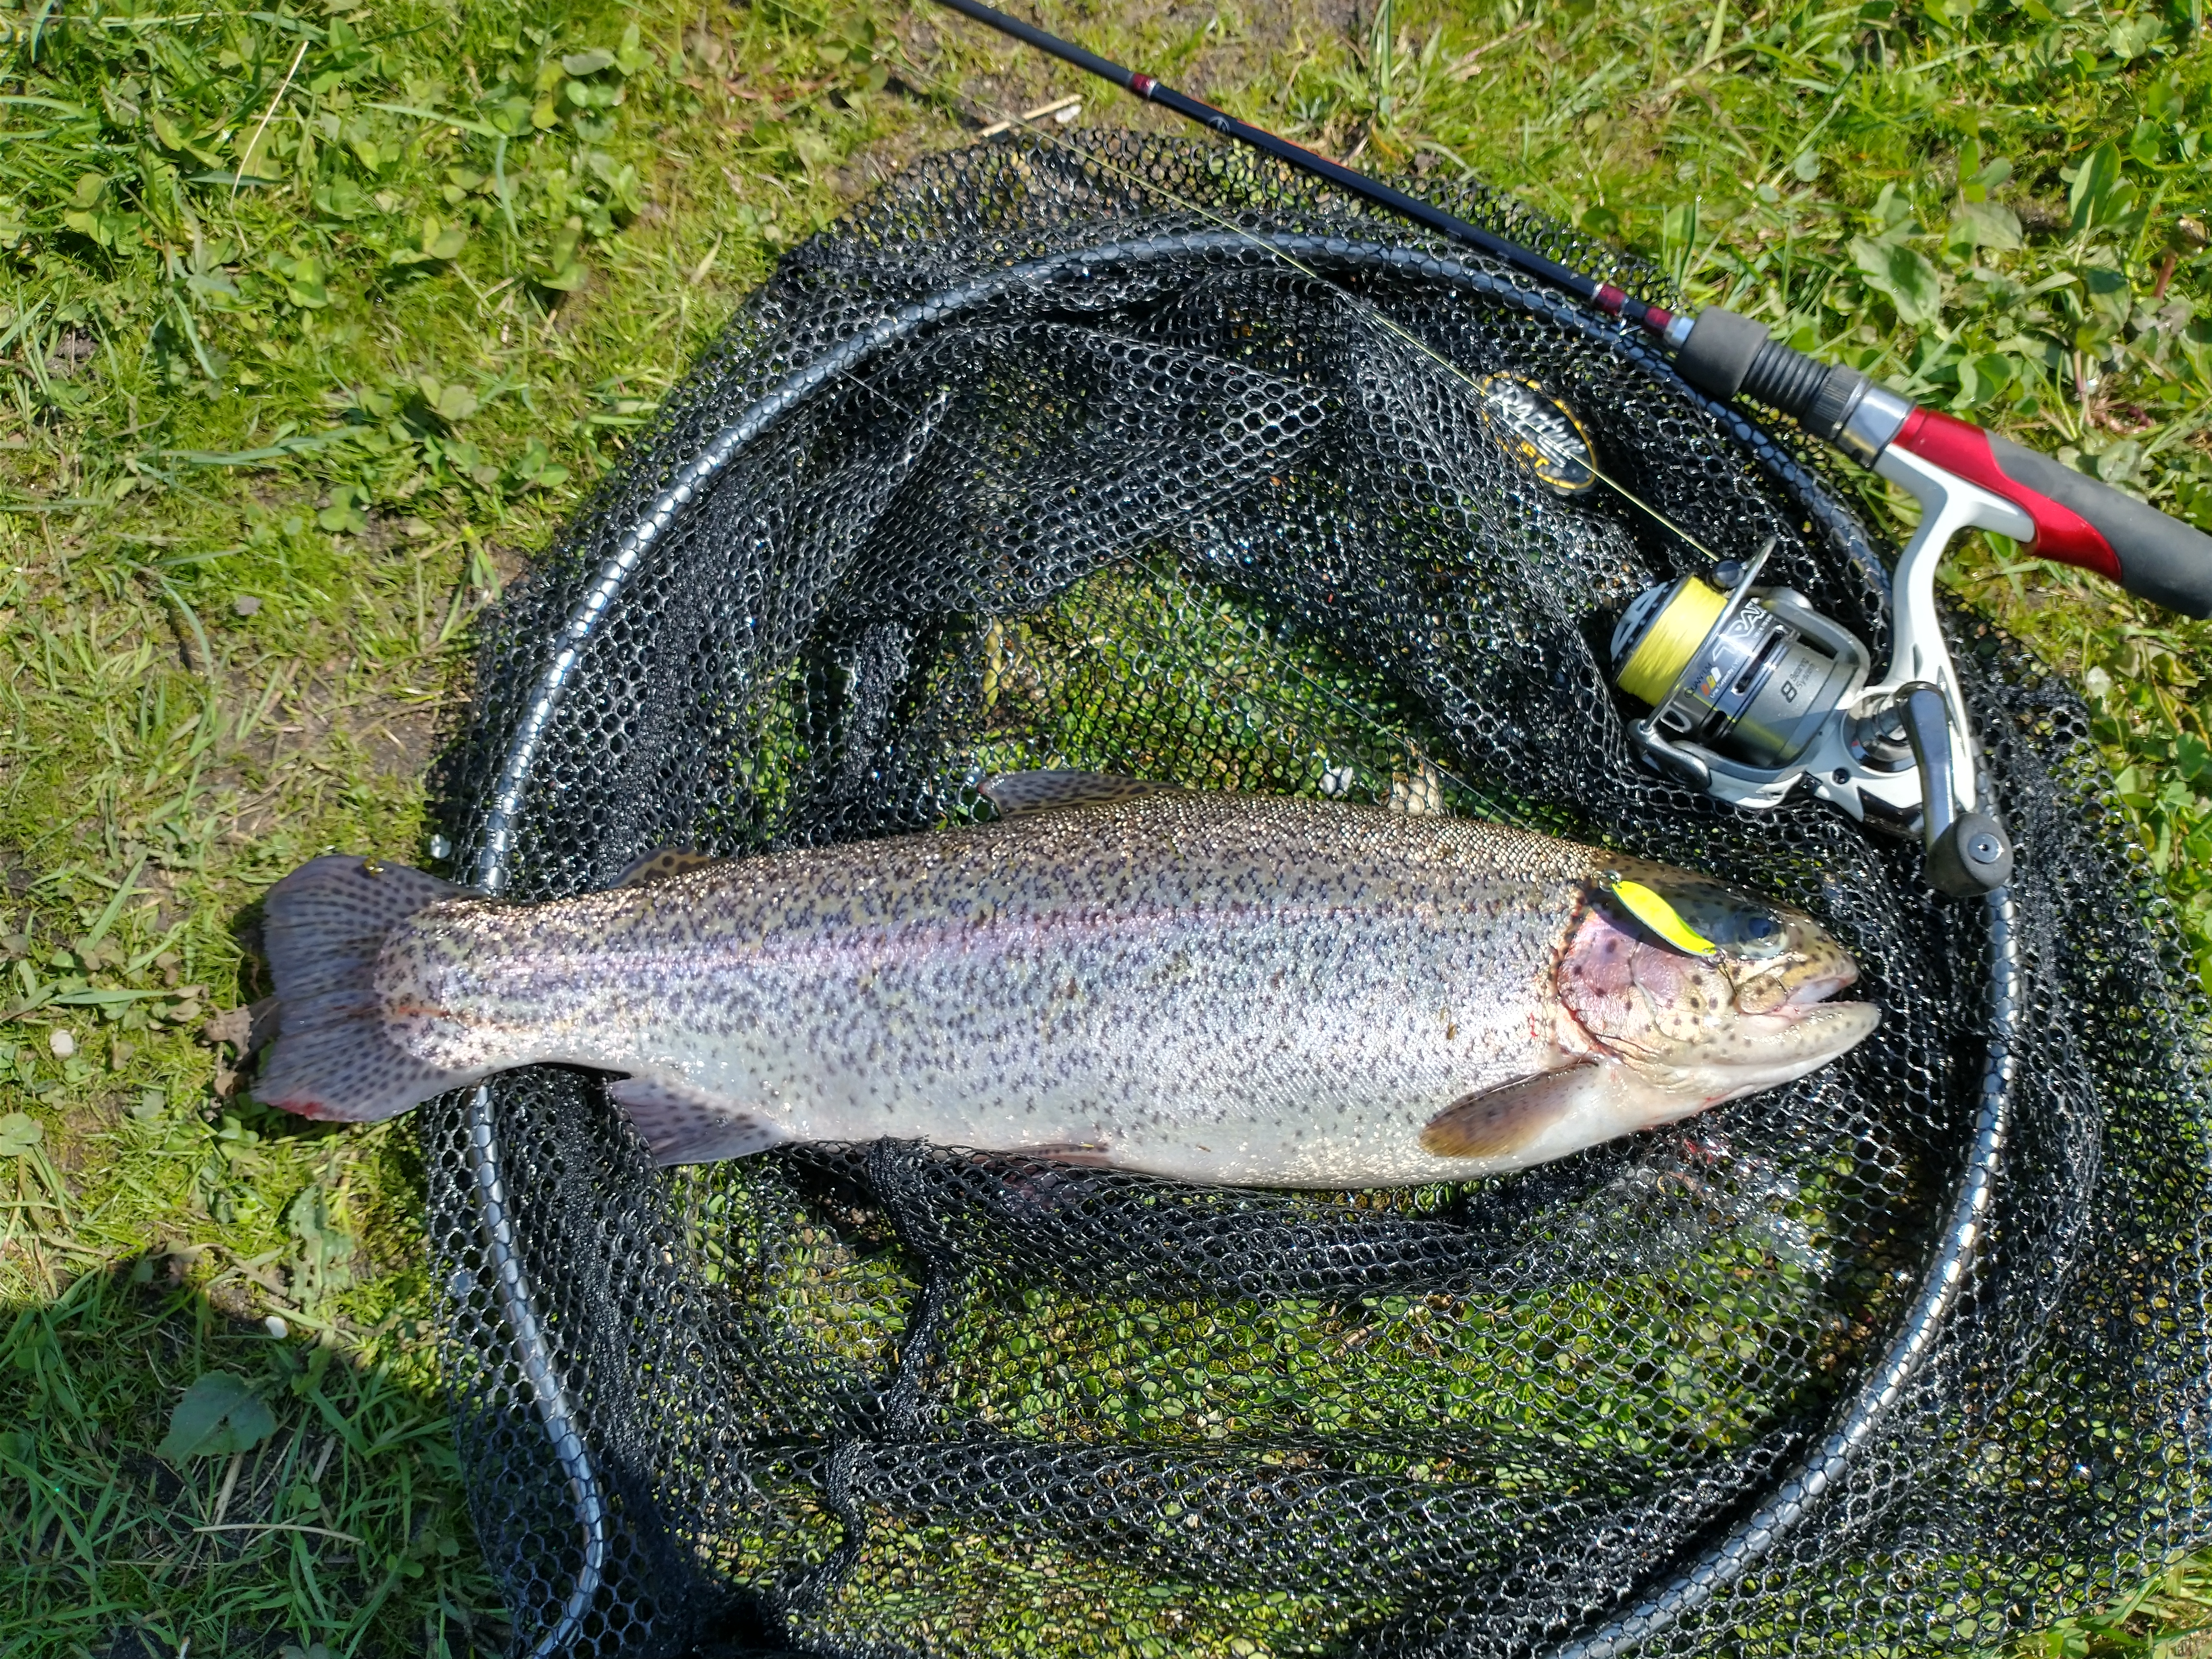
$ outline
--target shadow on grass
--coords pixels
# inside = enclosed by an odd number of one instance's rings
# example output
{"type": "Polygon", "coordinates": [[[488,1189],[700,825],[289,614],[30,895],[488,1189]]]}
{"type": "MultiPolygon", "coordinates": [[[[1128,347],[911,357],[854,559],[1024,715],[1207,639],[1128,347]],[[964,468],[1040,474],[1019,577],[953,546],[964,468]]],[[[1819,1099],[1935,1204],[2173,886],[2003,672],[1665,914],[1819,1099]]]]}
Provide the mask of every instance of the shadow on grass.
{"type": "Polygon", "coordinates": [[[0,1649],[19,1659],[205,1656],[425,1656],[443,1659],[502,1653],[508,1636],[495,1591],[477,1556],[443,1401],[430,1372],[427,1338],[403,1329],[376,1332],[358,1351],[308,1330],[276,1335],[266,1322],[236,1317],[188,1282],[190,1255],[154,1255],[73,1279],[50,1302],[15,1301],[0,1316],[0,1576],[12,1582],[0,1618],[0,1649]],[[238,1379],[252,1402],[199,1455],[160,1455],[176,1407],[194,1381],[217,1372],[238,1379]]]}

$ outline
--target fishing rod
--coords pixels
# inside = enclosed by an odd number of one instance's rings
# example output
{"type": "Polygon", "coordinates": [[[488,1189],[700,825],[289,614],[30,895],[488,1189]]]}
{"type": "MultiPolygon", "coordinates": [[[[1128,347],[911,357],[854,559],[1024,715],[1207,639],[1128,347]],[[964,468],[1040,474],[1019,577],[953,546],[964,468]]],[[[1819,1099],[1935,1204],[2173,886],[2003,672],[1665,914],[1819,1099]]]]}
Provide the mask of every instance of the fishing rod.
{"type": "Polygon", "coordinates": [[[1936,607],[1935,571],[1949,541],[1968,527],[2003,533],[2035,555],[2091,570],[2136,595],[2196,617],[2212,616],[2212,538],[2058,462],[1942,411],[1919,407],[1848,366],[1829,364],[1770,337],[1762,324],[1718,307],[1680,316],[975,0],[936,3],[1363,200],[1406,218],[1655,337],[1684,382],[1723,404],[1744,396],[1778,411],[1916,498],[1923,514],[1893,572],[1893,650],[1879,676],[1867,647],[1790,588],[1757,583],[1768,551],[1645,591],[1623,614],[1611,645],[1615,684],[1653,711],[1630,732],[1648,762],[1692,787],[1751,811],[1777,806],[1804,785],[1857,819],[1921,840],[1931,886],[1966,897],[2002,887],[2012,872],[2012,843],[1988,803],[1972,730],[1936,607]]]}
{"type": "Polygon", "coordinates": [[[975,0],[936,0],[940,4],[1355,196],[1419,223],[1658,336],[1685,380],[1723,402],[1742,394],[1791,417],[1812,433],[1875,471],[1883,455],[1901,451],[1954,473],[2020,508],[2033,522],[2033,552],[2092,570],[2136,594],[2195,617],[2212,617],[2212,538],[2058,462],[1947,414],[1916,406],[1853,368],[1824,362],[1771,337],[1759,323],[1720,307],[1705,307],[1694,319],[1655,306],[1429,204],[975,0]]]}
{"type": "MultiPolygon", "coordinates": [[[[1145,191],[1154,192],[1310,280],[1359,313],[1364,321],[1389,334],[1462,384],[1479,401],[1486,430],[1555,495],[1571,495],[1598,483],[1686,544],[1715,562],[1720,559],[1692,530],[1603,467],[1571,410],[1543,392],[1538,383],[1518,375],[1474,376],[1421,336],[1372,303],[1336,284],[1279,239],[1262,235],[1231,216],[1093,151],[1085,151],[1085,161],[1145,191]]],[[[981,135],[987,137],[1020,125],[1054,149],[1069,149],[1069,142],[1040,122],[1038,111],[1024,115],[1000,110],[917,65],[901,51],[901,59],[918,86],[931,86],[995,118],[981,135]]]]}

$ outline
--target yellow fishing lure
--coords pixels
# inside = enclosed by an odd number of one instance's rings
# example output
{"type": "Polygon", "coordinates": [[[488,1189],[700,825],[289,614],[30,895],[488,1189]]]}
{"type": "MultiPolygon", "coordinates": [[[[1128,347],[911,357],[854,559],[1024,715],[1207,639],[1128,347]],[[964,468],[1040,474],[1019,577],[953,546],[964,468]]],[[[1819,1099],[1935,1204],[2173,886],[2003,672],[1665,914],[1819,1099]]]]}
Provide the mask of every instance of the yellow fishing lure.
{"type": "Polygon", "coordinates": [[[1627,879],[1616,879],[1611,883],[1611,890],[1628,910],[1661,939],[1687,954],[1702,957],[1717,954],[1718,946],[1696,932],[1662,896],[1643,884],[1627,879]]]}

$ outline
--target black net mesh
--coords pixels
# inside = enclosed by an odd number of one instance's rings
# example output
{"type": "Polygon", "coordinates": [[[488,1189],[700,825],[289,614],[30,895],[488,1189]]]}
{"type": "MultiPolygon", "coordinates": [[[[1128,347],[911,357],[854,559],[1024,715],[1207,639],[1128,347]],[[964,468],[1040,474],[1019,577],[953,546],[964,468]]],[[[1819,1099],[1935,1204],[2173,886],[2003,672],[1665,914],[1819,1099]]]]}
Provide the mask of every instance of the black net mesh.
{"type": "MultiPolygon", "coordinates": [[[[1225,1191],[908,1143],[811,1147],[660,1173],[591,1074],[543,1067],[430,1109],[432,1236],[450,1300],[448,1358],[479,1528],[526,1651],[1092,1656],[1940,1650],[1984,1644],[2132,1582],[2207,1528],[2203,1018],[2155,887],[2132,854],[2074,696],[1971,617],[1950,624],[2021,872],[2005,902],[1938,901],[1920,886],[1918,854],[1812,802],[1752,816],[1682,790],[1636,763],[1602,663],[1612,619],[1645,584],[1706,563],[1656,514],[1729,556],[1778,540],[1770,571],[1886,652],[1883,567],[1868,532],[1801,448],[1701,399],[1634,339],[1494,269],[1207,147],[1103,135],[1067,144],[1005,141],[927,163],[788,259],[670,404],[658,428],[498,618],[444,789],[461,866],[525,898],[590,890],[664,844],[736,854],[971,822],[991,773],[1050,765],[1119,770],[1202,788],[1334,794],[1525,823],[1708,871],[1828,919],[1889,1013],[1875,1039],[1801,1084],[1521,1175],[1469,1185],[1337,1194],[1225,1191]],[[1382,319],[1475,375],[1522,374],[1574,408],[1620,491],[1555,495],[1486,427],[1477,397],[1382,319]]],[[[1589,266],[1607,256],[1467,191],[1448,205],[1589,266]]]]}

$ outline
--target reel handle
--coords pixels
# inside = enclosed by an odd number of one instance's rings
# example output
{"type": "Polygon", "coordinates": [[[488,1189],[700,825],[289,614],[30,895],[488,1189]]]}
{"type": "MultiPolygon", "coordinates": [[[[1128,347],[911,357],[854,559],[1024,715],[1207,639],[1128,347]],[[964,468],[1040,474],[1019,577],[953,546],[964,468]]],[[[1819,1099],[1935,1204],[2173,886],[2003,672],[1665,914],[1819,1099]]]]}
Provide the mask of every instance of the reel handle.
{"type": "Polygon", "coordinates": [[[1956,813],[1953,777],[1951,735],[1946,701],[1936,687],[1923,681],[1909,684],[1899,690],[1898,708],[1921,775],[1926,879],[1936,890],[1954,897],[1977,897],[2006,884],[2012,872],[2014,855],[2009,839],[1994,817],[1978,811],[1956,813]]]}
{"type": "Polygon", "coordinates": [[[1695,386],[1724,400],[1742,393],[1778,410],[1871,468],[1888,452],[1902,450],[2017,507],[2031,525],[2026,544],[2038,556],[2092,570],[2137,595],[2193,617],[2212,617],[2212,538],[2053,459],[1944,413],[1912,405],[1854,368],[1823,362],[1768,337],[1762,324],[1719,308],[1707,308],[1693,322],[1676,317],[1668,331],[1678,371],[1695,386]]]}

